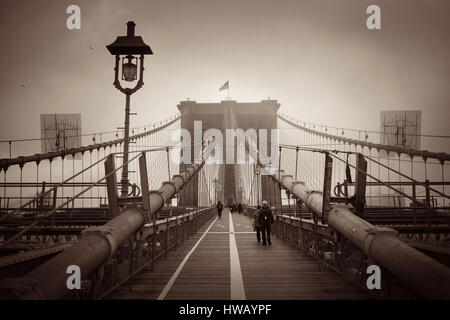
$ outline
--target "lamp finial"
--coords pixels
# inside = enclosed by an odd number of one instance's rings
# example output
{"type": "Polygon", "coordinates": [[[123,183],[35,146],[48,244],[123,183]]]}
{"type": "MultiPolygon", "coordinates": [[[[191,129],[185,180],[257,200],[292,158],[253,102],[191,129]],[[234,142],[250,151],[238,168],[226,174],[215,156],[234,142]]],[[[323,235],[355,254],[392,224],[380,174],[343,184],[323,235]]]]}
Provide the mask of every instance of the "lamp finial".
{"type": "Polygon", "coordinates": [[[134,21],[130,21],[128,22],[127,23],[127,37],[134,37],[135,35],[135,29],[136,23],[135,25],[134,21]]]}

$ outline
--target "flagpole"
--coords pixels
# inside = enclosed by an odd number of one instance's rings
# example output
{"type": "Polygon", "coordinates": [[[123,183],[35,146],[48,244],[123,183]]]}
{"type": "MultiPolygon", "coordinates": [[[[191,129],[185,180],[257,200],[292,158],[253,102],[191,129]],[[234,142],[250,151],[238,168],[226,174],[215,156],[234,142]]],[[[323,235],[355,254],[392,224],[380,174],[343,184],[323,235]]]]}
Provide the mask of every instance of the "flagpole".
{"type": "Polygon", "coordinates": [[[230,90],[229,89],[230,85],[228,81],[228,89],[227,87],[228,93],[228,100],[231,100],[230,95],[230,90]]]}

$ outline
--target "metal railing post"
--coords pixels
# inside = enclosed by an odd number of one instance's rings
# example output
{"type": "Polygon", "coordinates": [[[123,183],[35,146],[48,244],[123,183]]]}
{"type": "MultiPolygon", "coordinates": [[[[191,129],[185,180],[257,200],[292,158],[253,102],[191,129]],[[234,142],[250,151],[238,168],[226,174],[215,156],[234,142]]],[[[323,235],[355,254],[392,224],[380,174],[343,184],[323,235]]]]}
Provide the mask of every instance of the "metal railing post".
{"type": "Polygon", "coordinates": [[[110,218],[111,219],[116,216],[119,212],[118,200],[117,187],[117,179],[115,171],[115,165],[114,154],[109,154],[104,164],[105,168],[105,174],[106,176],[108,203],[110,218]]]}
{"type": "Polygon", "coordinates": [[[329,155],[328,151],[325,155],[325,166],[324,179],[323,190],[322,215],[321,219],[323,224],[327,224],[327,215],[330,210],[331,210],[330,203],[331,196],[332,180],[332,176],[333,158],[329,155]]]}

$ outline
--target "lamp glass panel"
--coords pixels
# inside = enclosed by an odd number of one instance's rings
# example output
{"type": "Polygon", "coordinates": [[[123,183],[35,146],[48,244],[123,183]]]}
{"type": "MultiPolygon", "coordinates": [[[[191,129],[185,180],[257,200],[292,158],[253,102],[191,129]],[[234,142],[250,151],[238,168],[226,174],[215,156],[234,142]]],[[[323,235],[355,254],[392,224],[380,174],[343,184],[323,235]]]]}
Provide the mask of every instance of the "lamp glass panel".
{"type": "Polygon", "coordinates": [[[132,63],[133,62],[127,62],[122,65],[122,70],[123,80],[131,82],[137,79],[137,65],[132,63]]]}

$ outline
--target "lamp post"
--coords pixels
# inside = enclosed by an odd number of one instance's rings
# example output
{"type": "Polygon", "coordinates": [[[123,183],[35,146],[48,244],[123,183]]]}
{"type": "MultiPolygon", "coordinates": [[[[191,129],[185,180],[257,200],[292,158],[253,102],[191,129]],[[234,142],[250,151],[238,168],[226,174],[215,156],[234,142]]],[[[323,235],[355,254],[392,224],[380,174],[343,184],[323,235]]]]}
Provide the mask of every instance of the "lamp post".
{"type": "Polygon", "coordinates": [[[130,96],[143,86],[144,56],[153,54],[151,48],[144,43],[143,39],[139,36],[135,36],[135,24],[132,20],[127,23],[127,35],[118,37],[114,42],[106,47],[112,55],[115,55],[115,70],[114,87],[126,95],[124,134],[123,163],[121,183],[121,197],[127,197],[129,183],[128,176],[129,140],[130,96]],[[119,75],[120,61],[121,63],[121,80],[128,82],[136,82],[133,88],[124,88],[119,79],[119,75]],[[139,65],[139,76],[138,73],[138,63],[139,65]],[[139,63],[138,57],[134,55],[139,55],[139,63]]]}
{"type": "Polygon", "coordinates": [[[218,200],[219,184],[220,181],[216,178],[213,180],[215,191],[215,203],[217,203],[219,199],[218,200]]]}
{"type": "Polygon", "coordinates": [[[257,194],[257,205],[261,204],[260,203],[259,194],[259,181],[260,169],[258,165],[256,164],[254,167],[254,173],[256,176],[257,192],[256,190],[257,194]]]}

